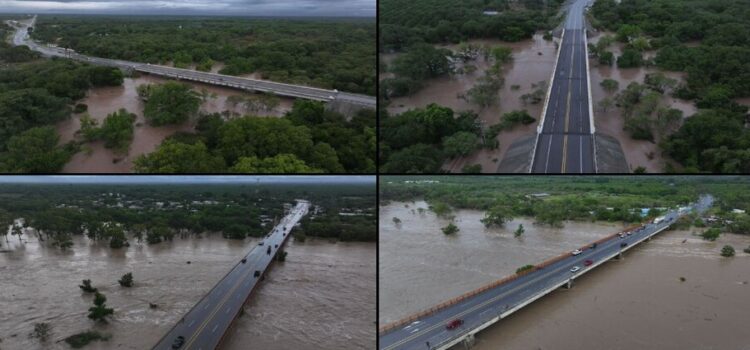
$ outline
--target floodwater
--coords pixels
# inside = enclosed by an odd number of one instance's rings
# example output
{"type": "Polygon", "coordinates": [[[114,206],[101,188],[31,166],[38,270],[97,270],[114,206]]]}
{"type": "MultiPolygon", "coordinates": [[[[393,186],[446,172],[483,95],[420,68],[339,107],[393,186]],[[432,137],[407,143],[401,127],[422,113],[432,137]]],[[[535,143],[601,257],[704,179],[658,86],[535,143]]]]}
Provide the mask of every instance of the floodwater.
{"type": "MultiPolygon", "coordinates": [[[[390,114],[398,114],[410,109],[421,108],[433,102],[451,108],[456,112],[470,110],[477,112],[484,127],[488,127],[499,122],[501,115],[514,110],[527,110],[530,115],[539,121],[543,103],[523,106],[520,96],[535,91],[530,85],[542,81],[548,83],[554,66],[557,41],[545,41],[540,34],[536,34],[532,39],[520,42],[512,43],[495,40],[469,40],[468,43],[491,46],[505,46],[513,49],[513,61],[503,66],[504,86],[498,94],[498,104],[482,110],[457,96],[470,89],[492,64],[481,57],[469,63],[477,67],[476,71],[470,74],[459,74],[432,79],[426,82],[424,88],[413,95],[393,99],[387,109],[390,114]],[[513,90],[513,85],[519,85],[519,90],[513,90]]],[[[447,161],[443,166],[444,171],[460,172],[464,165],[481,164],[483,172],[495,172],[504,153],[514,141],[521,137],[534,133],[538,122],[530,125],[520,125],[511,130],[501,132],[498,137],[501,146],[495,150],[483,149],[468,156],[447,161]]],[[[384,53],[381,57],[385,63],[391,62],[396,55],[384,53]]],[[[459,45],[444,45],[440,46],[456,51],[459,45]]],[[[381,79],[390,75],[380,75],[381,79]]]]}
{"type": "Polygon", "coordinates": [[[460,210],[456,212],[455,223],[461,231],[452,236],[444,235],[440,229],[448,224],[448,220],[438,218],[431,212],[419,213],[416,208],[428,208],[423,200],[413,203],[394,202],[380,207],[379,266],[380,271],[379,318],[380,325],[389,323],[512,274],[518,268],[527,264],[535,264],[574,249],[620,230],[623,226],[617,224],[582,222],[566,222],[563,229],[534,225],[532,218],[517,218],[500,228],[486,229],[480,221],[484,216],[483,212],[475,210],[460,210]],[[525,227],[525,233],[519,238],[515,238],[513,233],[520,223],[525,227]],[[393,217],[398,217],[402,222],[398,225],[394,224],[393,217]]]}
{"type": "MultiPolygon", "coordinates": [[[[646,74],[661,71],[654,67],[646,67],[619,69],[615,63],[612,67],[599,65],[597,59],[591,59],[589,63],[590,67],[590,76],[596,131],[615,137],[619,141],[631,169],[643,166],[649,172],[663,172],[666,162],[673,162],[667,156],[663,155],[658,143],[663,136],[654,130],[656,142],[641,140],[634,140],[623,130],[624,120],[619,109],[611,108],[604,112],[598,107],[598,103],[606,97],[613,97],[616,93],[611,94],[604,91],[600,84],[605,79],[613,79],[619,82],[619,91],[625,89],[630,82],[637,82],[643,84],[646,74]]],[[[673,98],[666,93],[661,100],[660,106],[678,109],[683,112],[683,118],[687,118],[698,111],[692,102],[673,98]]],[[[623,44],[615,42],[608,48],[617,58],[622,52],[623,44]]],[[[662,72],[667,76],[680,82],[684,82],[684,73],[676,72],[662,72]]],[[[605,35],[614,35],[613,33],[601,32],[589,39],[589,43],[595,43],[605,35]]],[[[645,53],[644,57],[654,56],[655,52],[645,53]]],[[[677,130],[680,125],[675,125],[672,130],[677,130]]]]}
{"type": "Polygon", "coordinates": [[[741,251],[750,245],[750,236],[724,234],[715,242],[708,242],[692,235],[690,231],[667,231],[642,245],[627,252],[623,261],[613,261],[603,265],[575,282],[571,290],[560,289],[528,306],[510,317],[479,333],[476,338],[474,350],[507,349],[558,349],[563,350],[586,349],[623,349],[667,350],[700,349],[747,350],[750,338],[745,326],[750,308],[750,255],[741,251]],[[722,258],[718,252],[726,244],[733,245],[737,252],[734,258],[722,258]],[[685,277],[686,282],[680,282],[679,277],[685,277]]]}
{"type": "MultiPolygon", "coordinates": [[[[0,252],[0,334],[2,349],[70,349],[61,339],[92,328],[113,335],[108,342],[93,342],[85,349],[150,349],[228,270],[230,265],[256,243],[250,239],[243,241],[227,240],[215,235],[204,238],[186,238],[151,246],[136,243],[132,238],[130,248],[113,250],[101,242],[91,242],[83,237],[76,237],[74,247],[66,252],[39,243],[33,234],[25,245],[20,245],[16,236],[10,238],[10,251],[0,252]],[[116,310],[108,325],[97,325],[86,317],[87,310],[92,304],[93,297],[82,293],[78,287],[82,279],[89,279],[107,298],[107,305],[116,310]],[[28,336],[37,322],[46,322],[52,325],[52,336],[46,345],[28,336]],[[133,272],[136,286],[122,289],[116,281],[127,272],[133,272]],[[150,310],[149,303],[157,303],[159,308],[150,310]]],[[[331,243],[321,240],[309,240],[303,244],[292,241],[287,244],[287,262],[273,264],[268,277],[252,297],[245,313],[233,328],[232,335],[222,348],[230,350],[245,349],[248,343],[263,344],[260,348],[275,350],[325,348],[372,349],[375,343],[375,282],[376,246],[371,243],[331,243]]],[[[3,250],[9,247],[3,241],[3,250]]]]}
{"type": "MultiPolygon", "coordinates": [[[[184,124],[156,127],[149,125],[143,116],[144,103],[138,97],[136,87],[143,84],[160,84],[169,80],[149,75],[143,75],[136,78],[125,78],[122,86],[94,88],[90,90],[85,98],[78,103],[88,104],[88,114],[101,125],[106,116],[122,108],[137,115],[133,140],[128,154],[124,155],[105,148],[102,141],[84,144],[82,151],[74,155],[61,171],[67,173],[132,172],[133,160],[140,155],[154,151],[165,138],[177,132],[192,132],[196,121],[195,117],[184,124]]],[[[216,98],[208,98],[201,106],[200,111],[207,113],[214,113],[229,111],[235,116],[248,114],[266,116],[282,116],[292,108],[293,98],[280,98],[280,105],[270,112],[247,112],[240,105],[234,106],[226,102],[231,95],[242,95],[242,91],[196,83],[188,83],[198,92],[204,89],[211,93],[216,94],[216,98]]],[[[57,130],[63,143],[74,139],[76,131],[80,129],[80,114],[57,124],[57,130]]]]}

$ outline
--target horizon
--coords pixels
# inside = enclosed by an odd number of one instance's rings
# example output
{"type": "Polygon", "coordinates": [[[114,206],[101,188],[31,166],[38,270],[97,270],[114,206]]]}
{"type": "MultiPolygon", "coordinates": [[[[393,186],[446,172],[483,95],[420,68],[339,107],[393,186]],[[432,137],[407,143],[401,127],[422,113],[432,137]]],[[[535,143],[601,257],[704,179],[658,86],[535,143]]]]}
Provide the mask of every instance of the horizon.
{"type": "Polygon", "coordinates": [[[368,18],[376,16],[376,0],[280,0],[276,1],[266,0],[160,0],[156,1],[146,0],[125,1],[107,0],[52,0],[48,1],[32,0],[0,0],[1,13],[14,14],[125,15],[212,16],[253,17],[327,17],[334,18],[343,17],[368,18]]]}
{"type": "Polygon", "coordinates": [[[239,175],[11,175],[9,176],[0,176],[0,185],[7,184],[47,184],[66,185],[70,184],[81,185],[122,184],[149,184],[168,185],[191,184],[220,185],[245,184],[375,184],[375,175],[358,176],[320,175],[309,176],[305,175],[283,175],[271,176],[239,175]]]}

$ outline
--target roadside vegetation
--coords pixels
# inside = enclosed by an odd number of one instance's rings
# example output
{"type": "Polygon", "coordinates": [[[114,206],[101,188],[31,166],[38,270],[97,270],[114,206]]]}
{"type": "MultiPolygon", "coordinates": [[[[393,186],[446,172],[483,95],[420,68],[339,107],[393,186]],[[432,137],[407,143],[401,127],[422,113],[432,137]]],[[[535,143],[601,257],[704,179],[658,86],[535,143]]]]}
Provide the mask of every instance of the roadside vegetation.
{"type": "Polygon", "coordinates": [[[267,19],[186,17],[113,16],[39,15],[32,37],[42,42],[50,42],[92,56],[187,68],[193,67],[203,71],[218,70],[220,74],[237,75],[258,73],[262,79],[307,85],[375,96],[376,54],[375,45],[376,28],[374,19],[267,19]]]}
{"type": "MultiPolygon", "coordinates": [[[[745,126],[748,107],[737,103],[734,99],[750,96],[750,62],[746,59],[750,54],[750,25],[747,20],[750,3],[731,0],[704,1],[698,0],[631,0],[625,1],[597,0],[592,7],[594,25],[616,33],[615,40],[625,44],[625,49],[617,61],[619,67],[655,66],[661,69],[686,73],[685,83],[671,87],[669,93],[675,97],[693,101],[700,110],[682,122],[682,116],[672,110],[662,114],[652,109],[626,117],[626,129],[633,138],[655,141],[650,128],[656,122],[666,128],[660,144],[665,153],[682,165],[685,172],[745,173],[750,171],[750,155],[747,151],[750,144],[750,132],[745,126]],[[644,59],[643,52],[654,49],[657,55],[652,59],[644,59]]],[[[592,52],[602,61],[607,44],[592,52]]],[[[643,91],[638,99],[648,101],[651,92],[643,91]]],[[[666,171],[676,171],[671,166],[666,171]]]]}

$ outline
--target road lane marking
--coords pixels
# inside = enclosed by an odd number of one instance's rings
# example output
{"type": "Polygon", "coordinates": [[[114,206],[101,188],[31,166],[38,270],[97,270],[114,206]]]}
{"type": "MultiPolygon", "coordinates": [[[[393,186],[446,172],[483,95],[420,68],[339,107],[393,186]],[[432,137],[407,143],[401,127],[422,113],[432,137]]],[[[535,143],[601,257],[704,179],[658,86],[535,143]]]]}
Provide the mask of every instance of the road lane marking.
{"type": "Polygon", "coordinates": [[[218,323],[217,326],[216,324],[212,331],[212,333],[214,333],[218,327],[218,323]]]}
{"type": "Polygon", "coordinates": [[[189,323],[188,328],[190,328],[195,322],[195,320],[193,320],[189,323]]]}

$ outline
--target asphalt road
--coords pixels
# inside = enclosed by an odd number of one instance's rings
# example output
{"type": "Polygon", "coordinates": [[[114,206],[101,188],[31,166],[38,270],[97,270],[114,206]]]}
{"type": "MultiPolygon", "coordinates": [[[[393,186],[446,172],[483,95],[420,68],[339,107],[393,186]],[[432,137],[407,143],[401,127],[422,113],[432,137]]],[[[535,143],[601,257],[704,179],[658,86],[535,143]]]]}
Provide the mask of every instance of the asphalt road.
{"type": "Polygon", "coordinates": [[[578,0],[570,6],[564,27],[565,31],[558,55],[558,59],[541,133],[537,139],[536,152],[531,170],[535,173],[595,173],[594,162],[593,139],[590,122],[588,94],[588,72],[586,68],[586,56],[584,40],[585,33],[584,24],[584,8],[589,0],[578,0]]]}
{"type": "Polygon", "coordinates": [[[294,226],[307,212],[310,203],[304,201],[299,201],[292,211],[280,221],[263,241],[263,245],[255,245],[247,255],[237,258],[237,263],[222,280],[206,295],[154,346],[153,350],[171,350],[175,339],[179,336],[183,336],[186,342],[178,349],[203,350],[211,350],[215,349],[266,270],[277,251],[283,244],[294,226]],[[260,276],[254,277],[255,271],[260,271],[260,276]],[[247,259],[245,263],[241,263],[242,257],[247,259]]]}
{"type": "Polygon", "coordinates": [[[376,105],[376,98],[371,96],[355,94],[305,86],[289,84],[224,75],[213,73],[127,61],[92,57],[79,54],[62,48],[40,45],[30,40],[26,28],[35,24],[37,16],[34,16],[30,24],[24,25],[15,33],[13,41],[14,45],[28,45],[32,50],[40,52],[46,56],[66,57],[94,64],[112,66],[163,76],[206,83],[214,85],[225,86],[246,90],[268,92],[283,96],[308,99],[327,102],[334,100],[358,105],[374,109],[376,105]]]}
{"type": "MultiPolygon", "coordinates": [[[[406,326],[394,329],[379,335],[379,348],[383,350],[426,350],[448,342],[457,338],[505,312],[527,301],[555,285],[568,280],[573,274],[570,270],[576,265],[581,269],[574,274],[579,275],[596,266],[596,264],[621,249],[620,244],[624,242],[630,247],[645,239],[654,232],[672,223],[669,219],[676,220],[681,214],[675,210],[665,215],[666,220],[658,224],[651,223],[644,225],[640,231],[634,231],[623,238],[616,237],[601,243],[595,248],[586,248],[581,254],[573,255],[545,267],[522,276],[517,279],[474,296],[422,318],[406,326]],[[447,323],[457,319],[463,320],[464,324],[450,331],[446,327],[447,323]],[[593,260],[593,266],[584,266],[584,260],[593,260]]],[[[710,206],[713,199],[709,196],[702,198],[692,207],[700,213],[710,206]]]]}

